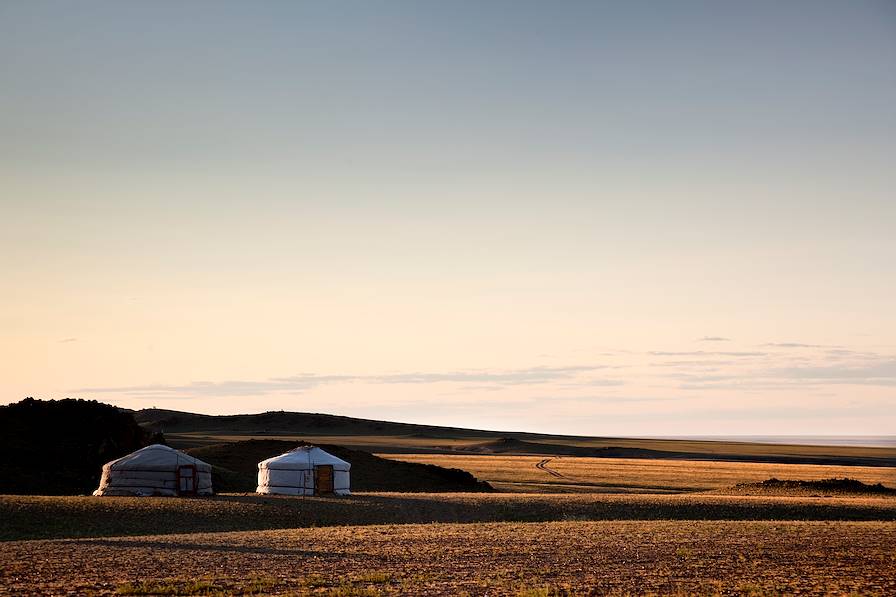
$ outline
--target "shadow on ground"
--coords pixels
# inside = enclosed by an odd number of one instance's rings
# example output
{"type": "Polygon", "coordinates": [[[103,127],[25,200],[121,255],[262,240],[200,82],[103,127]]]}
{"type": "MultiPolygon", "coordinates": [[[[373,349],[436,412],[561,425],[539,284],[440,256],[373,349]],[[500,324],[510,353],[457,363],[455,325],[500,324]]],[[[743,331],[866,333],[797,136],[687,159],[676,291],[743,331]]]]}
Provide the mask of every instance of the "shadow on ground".
{"type": "Polygon", "coordinates": [[[730,496],[703,494],[657,495],[566,494],[562,495],[504,494],[411,494],[368,493],[343,498],[329,497],[308,498],[246,494],[220,495],[209,498],[107,498],[56,496],[0,496],[0,540],[125,536],[255,530],[325,526],[422,523],[439,522],[535,522],[573,520],[833,520],[896,521],[896,498],[831,498],[764,496],[730,496]]]}

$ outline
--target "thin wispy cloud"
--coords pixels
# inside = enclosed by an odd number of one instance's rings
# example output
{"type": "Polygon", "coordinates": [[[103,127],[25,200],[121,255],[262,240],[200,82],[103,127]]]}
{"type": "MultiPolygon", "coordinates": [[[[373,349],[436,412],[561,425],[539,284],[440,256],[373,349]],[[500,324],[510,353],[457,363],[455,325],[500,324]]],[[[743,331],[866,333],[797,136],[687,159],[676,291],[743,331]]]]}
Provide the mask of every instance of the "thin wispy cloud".
{"type": "Polygon", "coordinates": [[[76,389],[70,392],[81,394],[113,393],[143,398],[178,398],[228,396],[241,396],[301,393],[323,385],[346,384],[422,385],[448,383],[474,384],[496,388],[576,381],[577,386],[607,386],[623,384],[621,380],[593,379],[583,374],[607,368],[604,364],[589,366],[537,367],[502,371],[467,370],[447,372],[418,372],[369,375],[324,375],[311,373],[257,380],[196,381],[178,385],[157,384],[107,387],[88,387],[76,389]]]}
{"type": "Polygon", "coordinates": [[[795,342],[771,342],[760,345],[763,347],[776,348],[835,348],[835,347],[823,345],[815,344],[811,344],[795,342]]]}
{"type": "Polygon", "coordinates": [[[783,389],[827,385],[852,385],[889,387],[896,386],[896,358],[875,363],[858,365],[841,363],[808,366],[772,367],[725,373],[676,373],[668,376],[681,379],[680,389],[698,390],[711,389],[783,389]]]}
{"type": "Polygon", "coordinates": [[[74,337],[71,337],[67,338],[61,339],[57,342],[62,343],[70,343],[75,342],[79,339],[74,337]]]}
{"type": "Polygon", "coordinates": [[[650,367],[680,367],[684,368],[699,367],[714,367],[731,365],[736,364],[736,361],[731,360],[709,359],[702,359],[698,360],[682,360],[655,362],[650,363],[650,367]]]}
{"type": "Polygon", "coordinates": [[[729,338],[718,336],[705,336],[696,340],[699,342],[728,342],[732,340],[729,338]]]}
{"type": "Polygon", "coordinates": [[[716,356],[739,357],[760,357],[765,356],[769,353],[764,352],[744,351],[651,351],[647,354],[654,356],[716,356]]]}
{"type": "Polygon", "coordinates": [[[486,428],[500,428],[530,419],[518,414],[533,411],[548,413],[554,419],[568,417],[570,421],[640,420],[646,415],[657,422],[675,419],[679,412],[712,412],[713,405],[720,405],[719,417],[740,417],[744,399],[771,412],[793,403],[816,414],[836,403],[838,409],[879,409],[888,404],[887,392],[896,387],[896,355],[868,350],[811,346],[801,342],[799,346],[774,346],[767,351],[732,345],[730,350],[669,350],[633,351],[622,365],[615,359],[595,359],[595,363],[576,363],[510,368],[397,371],[366,373],[304,373],[255,379],[200,380],[177,384],[147,384],[79,388],[69,394],[77,397],[121,400],[135,408],[155,403],[190,410],[189,404],[228,404],[228,400],[254,404],[269,404],[285,410],[306,410],[324,399],[330,411],[355,416],[406,419],[411,412],[422,421],[433,419],[452,425],[458,417],[482,417],[486,428]],[[370,395],[380,396],[357,410],[356,405],[370,395]]]}
{"type": "Polygon", "coordinates": [[[469,369],[446,371],[420,371],[371,374],[329,374],[307,373],[253,380],[194,381],[182,384],[154,384],[84,387],[71,391],[78,395],[113,394],[142,399],[181,399],[232,396],[298,395],[326,386],[348,385],[421,386],[423,393],[434,393],[451,383],[455,390],[495,392],[541,386],[550,387],[562,394],[590,387],[636,387],[646,379],[652,380],[649,387],[676,390],[736,389],[740,390],[812,388],[828,385],[896,386],[896,359],[889,355],[837,349],[808,352],[802,349],[817,348],[800,342],[798,346],[777,346],[784,351],[651,351],[645,354],[650,357],[674,357],[630,365],[622,372],[618,366],[605,364],[545,366],[500,370],[469,369]],[[792,355],[785,351],[790,348],[797,349],[792,355]]]}
{"type": "Polygon", "coordinates": [[[852,383],[874,385],[896,385],[896,359],[868,365],[857,366],[843,365],[835,365],[796,367],[773,369],[767,371],[768,376],[786,379],[804,381],[815,381],[827,383],[852,383]]]}
{"type": "Polygon", "coordinates": [[[849,360],[872,361],[876,361],[884,357],[878,353],[870,351],[858,351],[839,348],[826,350],[825,353],[828,357],[840,360],[849,360]]]}

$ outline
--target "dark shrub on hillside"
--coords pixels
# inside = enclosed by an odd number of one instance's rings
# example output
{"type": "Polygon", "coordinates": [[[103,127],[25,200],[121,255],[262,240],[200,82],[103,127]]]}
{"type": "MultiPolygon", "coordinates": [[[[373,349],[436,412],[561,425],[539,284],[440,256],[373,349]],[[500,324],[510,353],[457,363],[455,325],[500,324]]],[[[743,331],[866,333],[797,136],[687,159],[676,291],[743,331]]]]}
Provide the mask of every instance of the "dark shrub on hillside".
{"type": "Polygon", "coordinates": [[[0,493],[31,494],[73,494],[90,493],[97,487],[103,464],[149,444],[151,438],[135,421],[132,414],[95,401],[69,399],[44,401],[28,398],[18,403],[0,407],[0,493]]]}
{"type": "Polygon", "coordinates": [[[885,486],[881,483],[873,484],[867,484],[853,478],[832,478],[820,480],[780,480],[775,477],[758,483],[744,483],[736,485],[734,489],[751,490],[765,490],[773,492],[784,492],[790,490],[801,490],[836,493],[896,495],[896,490],[885,486]]]}

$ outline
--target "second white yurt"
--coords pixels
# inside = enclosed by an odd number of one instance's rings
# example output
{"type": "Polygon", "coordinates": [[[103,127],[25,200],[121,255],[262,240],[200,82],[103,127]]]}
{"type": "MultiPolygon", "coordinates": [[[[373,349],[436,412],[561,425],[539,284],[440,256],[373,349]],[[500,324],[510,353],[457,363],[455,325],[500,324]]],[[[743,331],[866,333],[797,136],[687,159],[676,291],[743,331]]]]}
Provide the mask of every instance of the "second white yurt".
{"type": "Polygon", "coordinates": [[[99,488],[92,494],[96,496],[151,496],[212,495],[211,465],[167,446],[155,444],[141,449],[104,465],[99,488]]]}
{"type": "Polygon", "coordinates": [[[350,463],[340,459],[315,446],[302,446],[281,455],[264,460],[258,464],[258,486],[256,492],[264,494],[307,495],[350,495],[350,463]]]}

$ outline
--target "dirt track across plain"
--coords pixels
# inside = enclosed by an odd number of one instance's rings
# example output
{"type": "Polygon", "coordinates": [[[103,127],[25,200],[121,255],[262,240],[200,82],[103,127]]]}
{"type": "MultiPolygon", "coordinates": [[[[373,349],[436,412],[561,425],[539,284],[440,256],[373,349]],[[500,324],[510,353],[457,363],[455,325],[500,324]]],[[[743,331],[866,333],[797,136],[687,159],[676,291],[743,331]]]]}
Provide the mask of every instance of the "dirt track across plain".
{"type": "Polygon", "coordinates": [[[552,469],[547,466],[548,464],[554,458],[545,458],[536,463],[535,467],[549,474],[554,477],[562,479],[566,477],[558,472],[552,469]]]}

